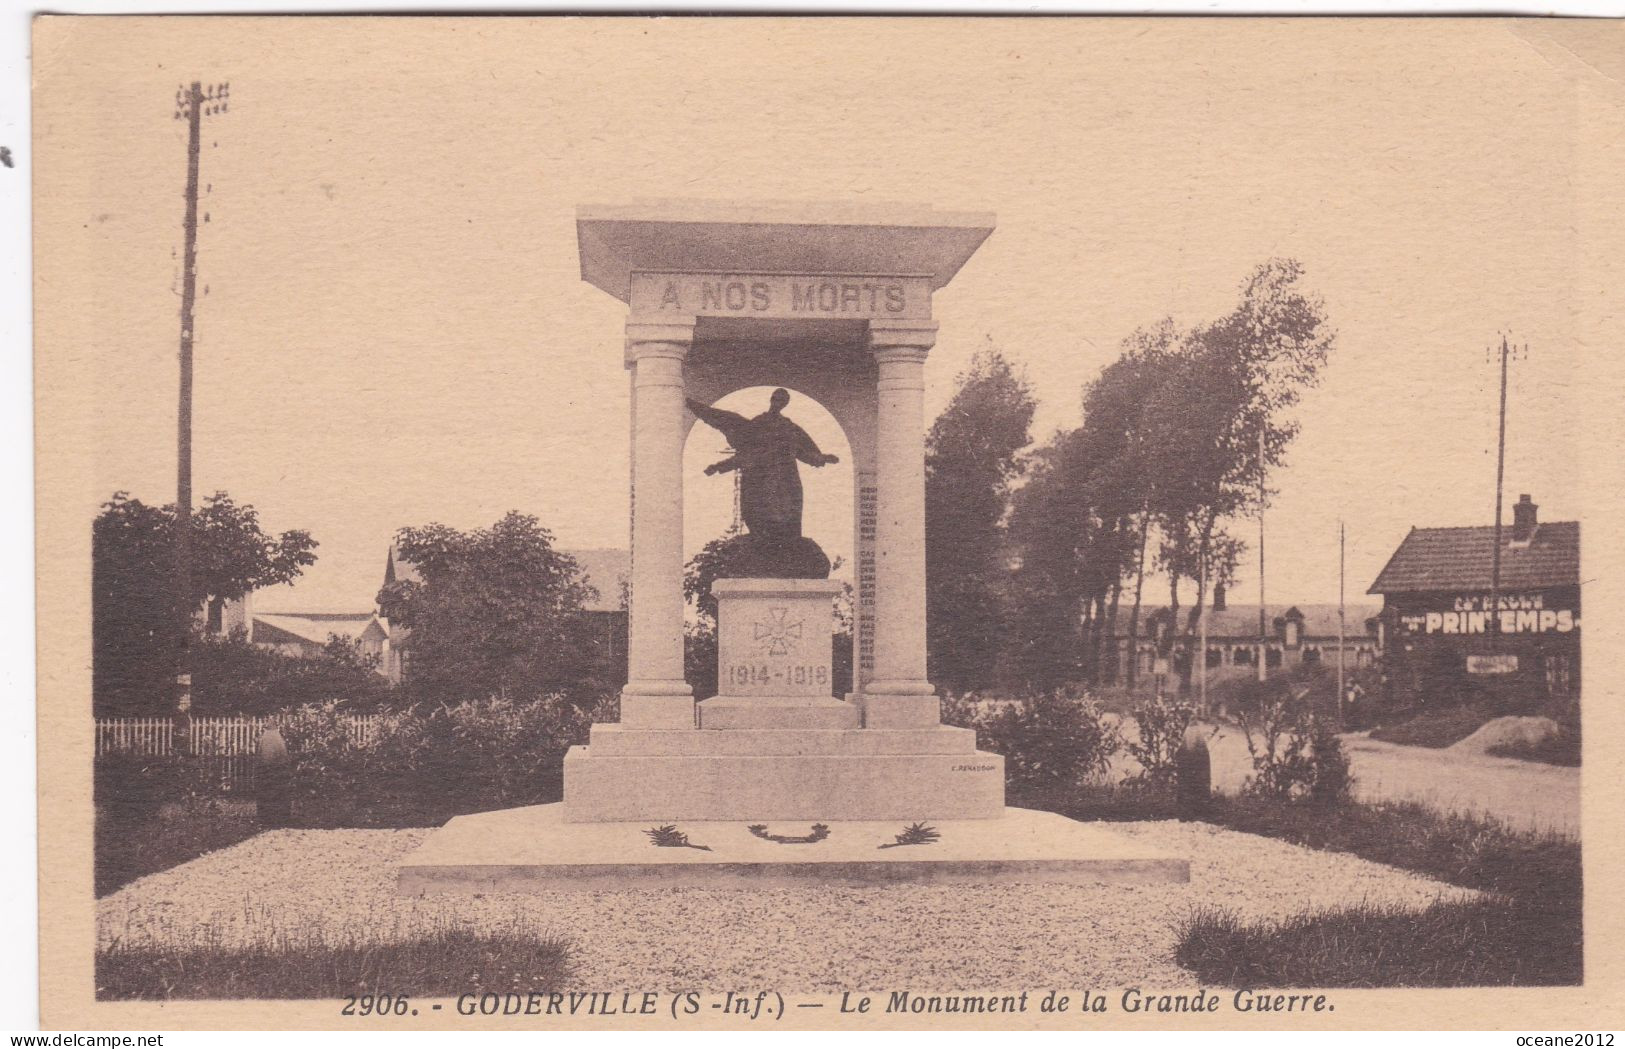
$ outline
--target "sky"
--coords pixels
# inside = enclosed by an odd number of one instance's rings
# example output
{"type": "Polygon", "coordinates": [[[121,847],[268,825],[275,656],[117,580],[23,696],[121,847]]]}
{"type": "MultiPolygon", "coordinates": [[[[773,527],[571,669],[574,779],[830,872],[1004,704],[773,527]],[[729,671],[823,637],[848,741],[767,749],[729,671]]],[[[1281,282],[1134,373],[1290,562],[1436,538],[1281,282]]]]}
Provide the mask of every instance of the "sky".
{"type": "MultiPolygon", "coordinates": [[[[199,25],[165,20],[94,33],[71,68],[41,55],[40,82],[86,103],[47,110],[36,129],[61,143],[41,174],[78,192],[87,344],[78,348],[94,410],[93,502],[122,490],[154,503],[173,500],[180,229],[186,138],[171,101],[182,76],[231,80],[230,111],[206,122],[196,355],[194,487],[255,505],[267,529],[307,528],[319,542],[319,561],[295,586],[259,594],[260,610],[354,611],[371,607],[394,531],[434,521],[473,529],[513,509],[536,515],[565,549],[626,545],[628,392],[621,358],[626,306],[580,279],[574,209],[655,198],[902,201],[997,214],[997,230],[934,302],[941,334],[926,366],[928,423],[978,349],[995,345],[1023,370],[1037,397],[1036,439],[1079,423],[1081,391],[1133,330],[1169,315],[1188,327],[1223,315],[1251,267],[1273,255],[1298,258],[1339,336],[1319,388],[1309,392],[1266,519],[1270,603],[1337,601],[1339,520],[1347,524],[1347,596],[1357,601],[1411,526],[1489,524],[1494,506],[1497,371],[1487,350],[1506,332],[1530,349],[1510,366],[1505,503],[1531,492],[1545,521],[1579,517],[1578,356],[1587,352],[1574,323],[1576,105],[1572,80],[1522,37],[1490,23],[1307,23],[675,20],[348,23],[343,37],[313,19],[199,25]]],[[[697,426],[685,452],[690,552],[731,518],[729,480],[701,476],[722,440],[697,426]]],[[[833,555],[851,554],[850,470],[806,471],[809,531],[833,555]]],[[[804,399],[789,410],[823,446],[849,460],[838,426],[804,399]]],[[[1248,551],[1233,601],[1256,601],[1257,563],[1248,551]]],[[[766,391],[745,391],[721,403],[755,411],[766,391]]]]}

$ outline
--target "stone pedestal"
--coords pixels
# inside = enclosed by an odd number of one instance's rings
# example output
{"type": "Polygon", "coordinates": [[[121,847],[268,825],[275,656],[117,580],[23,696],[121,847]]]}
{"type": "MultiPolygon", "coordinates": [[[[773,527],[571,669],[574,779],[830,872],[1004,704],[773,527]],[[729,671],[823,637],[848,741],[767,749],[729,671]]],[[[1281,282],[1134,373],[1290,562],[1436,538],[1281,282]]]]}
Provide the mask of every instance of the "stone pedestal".
{"type": "Polygon", "coordinates": [[[703,730],[750,729],[856,729],[861,724],[858,708],[833,697],[833,599],[842,591],[840,582],[824,579],[724,579],[714,582],[712,591],[718,602],[718,695],[699,704],[699,727],[703,730]]]}
{"type": "Polygon", "coordinates": [[[718,602],[719,695],[699,703],[698,728],[594,725],[588,747],[573,748],[564,761],[564,818],[571,823],[646,820],[902,820],[996,818],[1005,810],[1003,757],[977,751],[973,731],[938,725],[933,706],[932,715],[901,726],[862,726],[860,707],[833,697],[833,600],[842,586],[830,580],[724,579],[712,586],[718,602]]]}

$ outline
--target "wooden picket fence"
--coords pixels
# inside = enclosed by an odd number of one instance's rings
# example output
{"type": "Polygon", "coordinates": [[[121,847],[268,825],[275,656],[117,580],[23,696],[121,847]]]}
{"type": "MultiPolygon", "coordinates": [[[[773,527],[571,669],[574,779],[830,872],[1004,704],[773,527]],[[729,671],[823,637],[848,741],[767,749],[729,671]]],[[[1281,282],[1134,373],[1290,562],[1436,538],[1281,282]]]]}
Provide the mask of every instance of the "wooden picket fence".
{"type": "MultiPolygon", "coordinates": [[[[117,755],[164,757],[177,755],[177,724],[185,725],[186,752],[208,764],[210,776],[224,793],[238,793],[252,788],[253,762],[262,733],[281,723],[283,717],[196,717],[187,722],[169,718],[99,718],[95,720],[95,757],[117,755]]],[[[351,745],[364,746],[372,741],[381,719],[376,714],[345,717],[351,745]]]]}

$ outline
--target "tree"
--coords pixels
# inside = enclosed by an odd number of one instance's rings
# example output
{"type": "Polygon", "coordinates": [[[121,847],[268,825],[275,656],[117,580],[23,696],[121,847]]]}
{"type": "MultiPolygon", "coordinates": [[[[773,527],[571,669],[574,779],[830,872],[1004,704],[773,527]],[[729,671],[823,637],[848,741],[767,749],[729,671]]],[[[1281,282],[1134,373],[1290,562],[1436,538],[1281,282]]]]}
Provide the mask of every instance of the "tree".
{"type": "Polygon", "coordinates": [[[532,516],[511,512],[489,528],[465,532],[437,523],[398,531],[395,544],[401,557],[415,566],[420,579],[389,584],[378,594],[378,603],[391,609],[391,625],[407,628],[411,669],[404,683],[412,696],[445,703],[500,697],[523,700],[546,694],[562,694],[577,704],[592,703],[607,684],[594,679],[585,602],[595,595],[573,557],[554,549],[552,535],[532,516]]]}
{"type": "Polygon", "coordinates": [[[1146,413],[1182,334],[1167,320],[1126,338],[1122,354],[1084,388],[1082,426],[1061,433],[1033,455],[1026,485],[1016,493],[1009,528],[1013,548],[1021,553],[1013,591],[1018,641],[1009,646],[1011,673],[1026,685],[1048,689],[1078,678],[1090,683],[1117,675],[1114,637],[1124,582],[1134,580],[1129,630],[1131,641],[1137,636],[1147,542],[1154,515],[1156,477],[1148,467],[1146,413]]]}
{"type": "Polygon", "coordinates": [[[1064,431],[1030,455],[1025,484],[1014,493],[1007,531],[1011,550],[1017,555],[1006,605],[1007,628],[1001,649],[1000,674],[1024,689],[1047,691],[1081,676],[1080,615],[1085,587],[1083,566],[1094,531],[1088,489],[1076,483],[1081,430],[1064,431]]]}
{"type": "Polygon", "coordinates": [[[94,708],[99,715],[156,715],[168,712],[175,671],[177,626],[198,608],[216,617],[223,604],[261,588],[290,582],[315,561],[316,541],[304,530],[289,530],[273,538],[262,530],[255,507],[237,504],[224,492],[213,493],[191,517],[192,589],[184,611],[176,606],[174,587],[175,506],[151,506],[118,491],[103,507],[93,525],[92,635],[94,708]]]}
{"type": "Polygon", "coordinates": [[[1213,582],[1229,582],[1244,545],[1225,530],[1224,521],[1257,509],[1268,471],[1280,465],[1299,425],[1290,416],[1305,390],[1315,385],[1335,340],[1321,298],[1301,288],[1302,266],[1291,259],[1271,259],[1257,266],[1242,285],[1240,302],[1227,316],[1189,334],[1163,374],[1149,422],[1152,473],[1157,482],[1153,506],[1161,535],[1157,564],[1167,575],[1176,631],[1181,579],[1194,580],[1197,596],[1182,629],[1187,638],[1197,631],[1213,582]]]}
{"type": "Polygon", "coordinates": [[[1035,405],[1028,383],[995,348],[978,352],[967,371],[959,377],[956,393],[928,434],[926,452],[926,524],[928,668],[932,680],[953,690],[976,689],[990,684],[1003,632],[1003,595],[1009,569],[1003,526],[1012,485],[1022,471],[1021,451],[1031,443],[1030,429],[1035,405]]]}
{"type": "MultiPolygon", "coordinates": [[[[1123,341],[1123,354],[1086,387],[1083,403],[1083,434],[1074,483],[1086,486],[1106,526],[1107,538],[1095,551],[1098,577],[1109,587],[1108,596],[1096,596],[1097,606],[1105,600],[1103,614],[1097,616],[1094,643],[1097,654],[1104,639],[1113,639],[1111,678],[1116,680],[1116,625],[1123,584],[1132,575],[1134,582],[1128,637],[1128,684],[1133,687],[1137,671],[1137,646],[1148,547],[1158,489],[1158,475],[1153,462],[1149,423],[1151,407],[1183,335],[1169,317],[1148,328],[1138,329],[1123,341]]],[[[1099,658],[1096,654],[1094,679],[1099,677],[1099,658]]]]}

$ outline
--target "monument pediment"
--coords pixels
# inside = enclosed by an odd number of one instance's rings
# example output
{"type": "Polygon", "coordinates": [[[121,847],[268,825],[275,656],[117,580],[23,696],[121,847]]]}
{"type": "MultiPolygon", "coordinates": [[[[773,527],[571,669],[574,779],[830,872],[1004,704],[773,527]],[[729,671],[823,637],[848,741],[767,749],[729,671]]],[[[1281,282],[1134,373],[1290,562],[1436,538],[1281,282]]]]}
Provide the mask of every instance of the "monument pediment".
{"type": "Polygon", "coordinates": [[[582,279],[629,304],[633,303],[634,273],[766,275],[915,278],[928,291],[945,286],[994,230],[995,218],[991,213],[940,211],[926,206],[902,204],[732,203],[687,201],[612,206],[584,205],[576,213],[582,279]]]}

